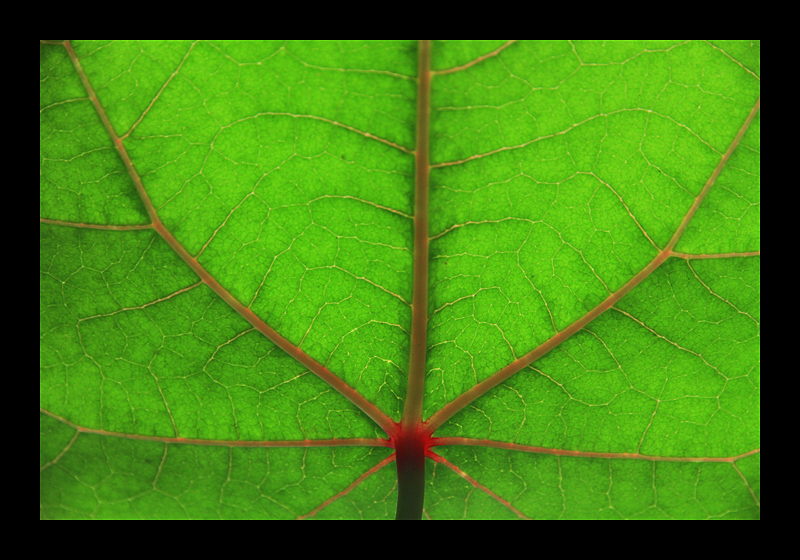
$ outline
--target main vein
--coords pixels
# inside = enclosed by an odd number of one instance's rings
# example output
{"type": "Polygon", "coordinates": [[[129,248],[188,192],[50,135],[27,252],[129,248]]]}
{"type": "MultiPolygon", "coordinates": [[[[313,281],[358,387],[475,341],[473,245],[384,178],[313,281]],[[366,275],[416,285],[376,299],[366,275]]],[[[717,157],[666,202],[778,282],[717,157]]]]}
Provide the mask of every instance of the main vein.
{"type": "Polygon", "coordinates": [[[430,41],[420,41],[418,94],[417,99],[417,122],[415,156],[414,270],[412,310],[411,343],[408,383],[401,424],[405,430],[420,425],[422,418],[422,403],[423,399],[427,343],[428,295],[428,248],[429,244],[428,221],[429,147],[430,85],[431,76],[430,67],[430,41]]]}
{"type": "Polygon", "coordinates": [[[240,302],[229,292],[193,257],[189,253],[162,223],[138,174],[134,167],[121,138],[117,135],[95,93],[70,42],[66,41],[64,45],[75,68],[105,128],[117,150],[148,213],[153,227],[181,258],[200,277],[203,282],[262,334],[331,386],[365,413],[390,435],[396,432],[396,423],[376,406],[325,367],[303,351],[300,347],[290,342],[269,326],[245,305],[240,302]]]}
{"type": "Polygon", "coordinates": [[[558,333],[528,353],[509,364],[458,397],[437,411],[426,423],[426,434],[432,434],[446,421],[473,401],[534,362],[562,343],[610,308],[646,278],[671,256],[676,256],[673,250],[688,226],[694,215],[730,158],[733,154],[760,108],[760,96],[734,139],[691,206],[665,248],[661,250],[649,264],[618,290],[593,309],[562,331],[558,333]]]}

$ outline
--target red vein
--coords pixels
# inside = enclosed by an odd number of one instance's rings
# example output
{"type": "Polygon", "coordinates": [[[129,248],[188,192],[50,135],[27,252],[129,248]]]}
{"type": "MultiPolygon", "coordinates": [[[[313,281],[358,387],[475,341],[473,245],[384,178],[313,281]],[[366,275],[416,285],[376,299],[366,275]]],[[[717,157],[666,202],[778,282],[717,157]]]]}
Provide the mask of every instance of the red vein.
{"type": "Polygon", "coordinates": [[[455,437],[432,438],[431,446],[455,445],[488,447],[516,451],[550,455],[558,456],[611,459],[629,459],[662,462],[725,462],[730,463],[761,452],[759,448],[731,457],[678,457],[654,456],[637,453],[620,453],[588,452],[548,448],[519,444],[479,439],[455,437]]]}
{"type": "Polygon", "coordinates": [[[491,52],[481,56],[470,62],[460,66],[438,71],[433,71],[433,75],[444,75],[464,70],[473,66],[487,59],[497,55],[508,47],[517,42],[517,40],[508,40],[505,44],[491,52]]]}
{"type": "Polygon", "coordinates": [[[668,258],[702,202],[742,139],[753,119],[760,109],[760,97],[759,97],[738,133],[714,170],[667,245],[649,264],[622,287],[607,298],[603,302],[565,329],[552,337],[530,352],[514,361],[444,406],[426,422],[426,433],[431,434],[446,421],[470,403],[510,377],[534,362],[569,338],[610,308],[646,278],[668,258]]]}
{"type": "Polygon", "coordinates": [[[174,437],[148,436],[109,431],[89,428],[78,425],[47,410],[40,408],[40,412],[60,422],[81,433],[143,441],[158,442],[169,444],[181,444],[211,446],[251,448],[272,447],[280,448],[291,447],[357,446],[378,447],[392,447],[391,442],[385,439],[375,438],[359,438],[304,440],[260,441],[224,440],[214,440],[174,437]]]}
{"type": "Polygon", "coordinates": [[[69,41],[64,45],[97,112],[116,148],[135,186],[152,222],[152,226],[173,249],[212,290],[260,332],[288,354],[326,382],[365,413],[390,435],[396,432],[397,424],[376,406],[317,361],[279,334],[242,303],[237,300],[193,258],[162,223],[125,148],[122,140],[117,136],[84,71],[69,41]]]}
{"type": "Polygon", "coordinates": [[[414,277],[412,307],[411,343],[408,383],[402,419],[403,427],[409,429],[420,424],[422,420],[422,407],[427,346],[428,296],[428,252],[429,243],[428,220],[429,146],[430,80],[430,41],[420,41],[415,162],[415,204],[414,227],[414,277]]]}
{"type": "Polygon", "coordinates": [[[673,251],[670,256],[685,259],[710,259],[723,258],[746,257],[760,256],[760,251],[732,253],[706,254],[690,254],[673,251]]]}
{"type": "Polygon", "coordinates": [[[131,225],[113,225],[91,224],[64,221],[40,218],[40,223],[45,223],[55,225],[80,228],[120,231],[143,230],[153,228],[153,224],[131,225]]]}
{"type": "Polygon", "coordinates": [[[429,450],[425,455],[438,463],[445,465],[476,488],[482,491],[516,514],[519,517],[523,519],[530,519],[517,509],[509,502],[479,483],[458,467],[443,457],[429,450]]]}
{"type": "Polygon", "coordinates": [[[393,454],[388,457],[377,464],[364,473],[345,489],[338,493],[321,504],[308,513],[297,518],[299,521],[315,515],[320,511],[351,491],[369,477],[381,469],[395,460],[395,454],[393,454]]]}

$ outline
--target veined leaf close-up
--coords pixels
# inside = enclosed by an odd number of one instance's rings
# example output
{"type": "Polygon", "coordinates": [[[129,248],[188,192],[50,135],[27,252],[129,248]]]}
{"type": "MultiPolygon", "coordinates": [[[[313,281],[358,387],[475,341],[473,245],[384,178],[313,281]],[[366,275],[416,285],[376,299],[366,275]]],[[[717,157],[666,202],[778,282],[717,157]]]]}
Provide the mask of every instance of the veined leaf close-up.
{"type": "Polygon", "coordinates": [[[40,519],[760,519],[760,42],[754,41],[40,41],[40,519]]]}

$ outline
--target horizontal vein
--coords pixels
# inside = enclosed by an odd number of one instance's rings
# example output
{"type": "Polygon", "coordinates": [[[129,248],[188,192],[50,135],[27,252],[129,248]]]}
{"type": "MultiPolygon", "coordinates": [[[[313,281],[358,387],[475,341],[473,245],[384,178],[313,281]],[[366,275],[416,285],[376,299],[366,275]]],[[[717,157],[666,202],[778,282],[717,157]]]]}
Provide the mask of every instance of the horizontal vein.
{"type": "Polygon", "coordinates": [[[449,468],[476,488],[482,491],[510,510],[522,519],[530,519],[517,509],[509,502],[479,483],[467,474],[461,469],[443,457],[431,451],[427,451],[425,456],[449,468]]]}
{"type": "Polygon", "coordinates": [[[261,116],[282,116],[294,118],[302,118],[315,120],[337,126],[385,144],[401,151],[407,154],[414,154],[414,151],[393,142],[337,121],[313,115],[288,113],[282,112],[261,112],[261,113],[240,119],[229,124],[225,128],[244,121],[261,116]]]}
{"type": "Polygon", "coordinates": [[[191,290],[204,284],[200,281],[196,283],[181,289],[175,292],[158,299],[138,306],[122,308],[118,310],[108,313],[84,317],[78,320],[78,323],[85,321],[99,318],[113,316],[128,311],[137,310],[141,310],[164,301],[171,299],[176,296],[191,290]]]}
{"type": "Polygon", "coordinates": [[[494,224],[510,221],[526,222],[530,224],[536,224],[541,222],[525,218],[509,217],[491,220],[469,221],[452,225],[443,231],[428,238],[432,241],[437,239],[457,229],[467,226],[475,225],[494,224]]]}
{"type": "Polygon", "coordinates": [[[80,228],[119,231],[125,231],[138,230],[153,229],[153,224],[131,225],[115,225],[89,224],[76,222],[72,222],[40,218],[40,223],[44,223],[61,226],[80,228]]]}
{"type": "Polygon", "coordinates": [[[534,362],[569,338],[610,308],[646,278],[668,258],[672,255],[672,251],[705,197],[737,147],[753,119],[760,109],[760,96],[725,154],[721,158],[708,180],[688,211],[666,247],[643,269],[617,291],[613,293],[600,304],[562,331],[558,333],[528,353],[514,361],[444,406],[426,422],[426,433],[431,434],[446,421],[471,402],[534,362]]]}
{"type": "Polygon", "coordinates": [[[279,334],[231,294],[215,279],[210,275],[196,259],[192,257],[161,221],[126,150],[122,141],[116,134],[85,73],[69,41],[66,41],[65,47],[99,116],[114,144],[150,217],[153,227],[173,249],[212,290],[261,333],[283,350],[327,383],[360,409],[390,435],[396,431],[396,423],[376,406],[325,367],[292,343],[279,334]]]}
{"type": "MultiPolygon", "coordinates": [[[[90,100],[88,97],[79,97],[70,99],[62,100],[40,108],[40,114],[52,108],[71,103],[81,102],[90,100]]],[[[67,160],[60,159],[59,161],[70,161],[85,154],[80,154],[74,157],[67,160]]],[[[97,150],[97,149],[87,152],[90,153],[97,150]]]]}
{"type": "Polygon", "coordinates": [[[629,459],[668,462],[724,462],[730,463],[761,452],[759,448],[731,457],[675,457],[655,456],[636,453],[618,453],[588,452],[540,447],[520,444],[479,439],[455,437],[432,438],[431,446],[457,445],[487,447],[517,451],[560,456],[613,459],[629,459]]]}
{"type": "Polygon", "coordinates": [[[431,169],[435,168],[458,165],[477,159],[493,155],[497,153],[523,148],[540,141],[564,135],[581,126],[599,118],[604,118],[621,113],[634,112],[643,112],[657,115],[670,121],[676,125],[684,129],[703,143],[716,153],[720,153],[715,148],[686,125],[677,121],[673,118],[656,112],[650,109],[638,108],[624,108],[589,117],[562,130],[549,134],[515,145],[502,147],[483,153],[473,155],[464,159],[434,164],[431,165],[431,169]]]}
{"type": "Polygon", "coordinates": [[[303,60],[297,55],[292,52],[284,46],[280,47],[291,56],[299,63],[308,68],[323,71],[331,71],[345,73],[351,73],[370,74],[387,76],[402,79],[408,81],[417,81],[416,77],[385,70],[350,68],[343,68],[329,67],[311,64],[303,60]]]}
{"type": "Polygon", "coordinates": [[[443,75],[465,70],[487,59],[495,56],[519,40],[508,40],[505,44],[491,52],[481,56],[470,62],[463,65],[444,70],[436,71],[432,71],[432,75],[443,75]]]}
{"type": "Polygon", "coordinates": [[[211,446],[248,448],[255,447],[322,447],[347,446],[392,447],[390,440],[377,438],[340,438],[312,440],[252,441],[232,440],[217,440],[153,436],[148,436],[95,429],[84,427],[71,422],[47,410],[40,408],[40,412],[74,429],[78,432],[97,435],[144,441],[158,442],[170,444],[181,444],[211,446]]]}
{"type": "Polygon", "coordinates": [[[387,465],[395,461],[396,456],[394,453],[383,460],[358,477],[355,481],[346,488],[321,504],[308,513],[297,518],[299,521],[315,515],[320,511],[336,501],[351,491],[365,480],[387,465]]]}
{"type": "Polygon", "coordinates": [[[732,253],[706,254],[690,254],[673,251],[670,256],[685,259],[706,259],[727,258],[760,256],[760,251],[732,253]]]}
{"type": "Polygon", "coordinates": [[[322,195],[308,201],[309,205],[314,202],[324,199],[340,199],[351,200],[402,216],[402,217],[413,220],[414,216],[408,214],[396,209],[375,203],[371,201],[349,195],[339,195],[328,194],[322,195]]]}

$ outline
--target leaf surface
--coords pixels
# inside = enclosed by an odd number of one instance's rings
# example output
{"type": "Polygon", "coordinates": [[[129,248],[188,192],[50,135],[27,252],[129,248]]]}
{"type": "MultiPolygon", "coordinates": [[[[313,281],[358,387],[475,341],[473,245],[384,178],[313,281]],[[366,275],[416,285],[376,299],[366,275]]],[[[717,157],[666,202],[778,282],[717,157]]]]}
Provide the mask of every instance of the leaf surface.
{"type": "Polygon", "coordinates": [[[362,42],[73,42],[40,44],[40,516],[44,518],[136,518],[389,519],[408,511],[428,519],[759,518],[760,512],[760,52],[759,42],[588,42],[510,41],[362,42]]]}

